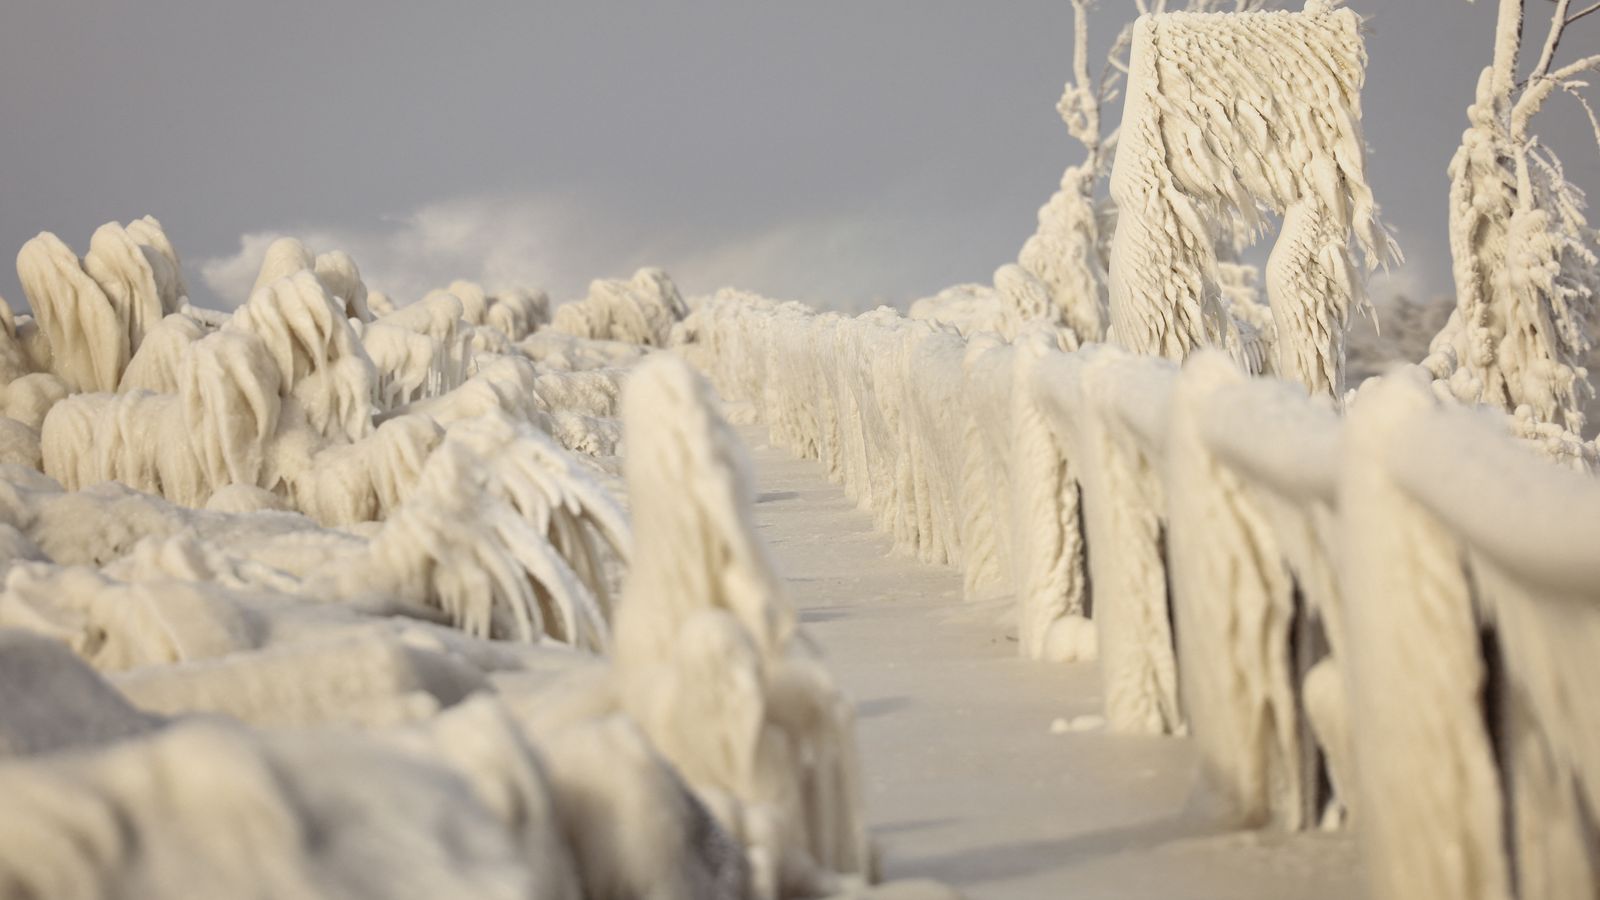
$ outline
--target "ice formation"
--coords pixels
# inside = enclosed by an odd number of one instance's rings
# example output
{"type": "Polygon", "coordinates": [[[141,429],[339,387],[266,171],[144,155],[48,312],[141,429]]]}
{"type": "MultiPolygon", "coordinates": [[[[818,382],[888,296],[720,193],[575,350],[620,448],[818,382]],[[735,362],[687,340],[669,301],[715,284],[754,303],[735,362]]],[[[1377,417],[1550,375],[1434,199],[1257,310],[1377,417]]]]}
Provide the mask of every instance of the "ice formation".
{"type": "MultiPolygon", "coordinates": [[[[1018,263],[1037,277],[1047,288],[1064,321],[1082,343],[1104,340],[1108,324],[1107,289],[1110,242],[1115,227],[1116,209],[1111,199],[1098,196],[1098,189],[1114,156],[1119,132],[1104,133],[1102,109],[1115,98],[1128,67],[1127,53],[1132,42],[1133,25],[1125,26],[1114,41],[1100,72],[1091,76],[1089,54],[1089,14],[1096,0],[1072,0],[1074,19],[1071,76],[1056,107],[1072,138],[1084,147],[1085,159],[1064,169],[1058,189],[1038,211],[1038,227],[1019,251],[1018,263]]],[[[1269,0],[1186,0],[1182,9],[1204,13],[1230,6],[1233,12],[1259,11],[1269,0]]],[[[1168,0],[1140,0],[1135,7],[1141,15],[1168,12],[1168,0]]]]}
{"type": "Polygon", "coordinates": [[[990,331],[1009,341],[1025,333],[1042,330],[1054,331],[1057,341],[1068,346],[1076,346],[1080,339],[1052,298],[1051,290],[1044,281],[1022,265],[1008,263],[998,268],[994,274],[992,286],[976,285],[959,285],[913,303],[908,314],[912,317],[949,326],[964,335],[990,331]]]}
{"type": "MultiPolygon", "coordinates": [[[[1315,790],[1315,749],[1306,716],[1320,715],[1330,758],[1343,749],[1333,745],[1343,711],[1333,658],[1320,661],[1335,682],[1315,693],[1306,675],[1317,661],[1306,656],[1317,651],[1299,630],[1320,617],[1327,572],[1306,519],[1324,501],[1317,489],[1331,472],[1314,468],[1327,455],[1303,452],[1295,461],[1309,470],[1312,489],[1278,477],[1272,455],[1254,453],[1255,442],[1228,442],[1224,424],[1252,407],[1267,414],[1249,422],[1253,438],[1269,435],[1278,442],[1303,441],[1312,448],[1337,425],[1332,414],[1308,405],[1299,409],[1279,392],[1284,385],[1249,381],[1218,352],[1212,350],[1192,357],[1173,391],[1167,454],[1169,557],[1178,669],[1182,672],[1182,703],[1210,778],[1247,822],[1300,828],[1319,822],[1327,811],[1315,790]]],[[[1335,789],[1348,789],[1342,768],[1331,765],[1335,789]]]]}
{"type": "Polygon", "coordinates": [[[1342,397],[1343,336],[1350,314],[1365,304],[1362,274],[1351,258],[1350,244],[1359,245],[1370,267],[1393,252],[1366,183],[1359,100],[1365,58],[1356,13],[1310,2],[1304,12],[1264,12],[1224,16],[1180,13],[1144,17],[1134,26],[1126,103],[1110,185],[1119,213],[1109,262],[1110,337],[1130,349],[1180,360],[1201,347],[1228,347],[1252,371],[1260,371],[1220,290],[1216,250],[1219,228],[1256,231],[1258,206],[1283,214],[1284,223],[1268,264],[1266,283],[1275,326],[1273,370],[1302,383],[1313,393],[1342,397]]]}
{"type": "Polygon", "coordinates": [[[588,293],[582,300],[559,307],[550,326],[556,331],[590,339],[617,340],[650,346],[665,346],[673,325],[685,316],[687,309],[675,285],[667,274],[659,269],[645,268],[637,271],[631,279],[600,279],[591,283],[588,293]]]}
{"type": "Polygon", "coordinates": [[[1590,479],[1551,466],[1518,444],[1510,417],[1439,413],[1427,398],[1425,370],[1413,367],[1374,382],[1359,395],[1350,424],[1289,380],[1250,379],[1218,349],[1194,355],[1183,368],[1102,345],[1068,351],[1040,330],[1008,343],[988,329],[961,338],[944,325],[879,310],[852,318],[728,291],[698,304],[677,337],[729,400],[748,403],[779,444],[820,461],[906,553],[963,567],[973,597],[1012,596],[1022,654],[1100,661],[1107,723],[1119,731],[1188,733],[1198,745],[1205,781],[1248,824],[1293,828],[1356,826],[1379,896],[1505,896],[1514,877],[1520,895],[1581,894],[1599,882],[1584,848],[1600,761],[1587,714],[1576,712],[1593,644],[1587,608],[1600,581],[1590,558],[1600,500],[1590,479]],[[1472,485],[1494,482],[1494,511],[1479,510],[1472,485]]]}
{"type": "Polygon", "coordinates": [[[1177,733],[1185,728],[1179,703],[1164,557],[1163,484],[1159,478],[1165,413],[1174,373],[1168,366],[1098,346],[1081,357],[1068,357],[1047,368],[1053,386],[1042,400],[1063,422],[1080,469],[1082,539],[1089,547],[1087,570],[1095,592],[1091,599],[1102,674],[1106,719],[1113,729],[1132,732],[1177,733]]]}
{"type": "Polygon", "coordinates": [[[1600,296],[1600,234],[1586,222],[1583,193],[1567,181],[1558,157],[1532,133],[1532,120],[1557,89],[1578,95],[1584,73],[1600,70],[1600,54],[1557,67],[1554,58],[1569,19],[1569,0],[1557,3],[1543,50],[1529,73],[1518,76],[1518,55],[1523,39],[1524,0],[1502,0],[1493,63],[1482,72],[1461,145],[1451,163],[1450,234],[1457,298],[1456,313],[1436,338],[1425,366],[1436,376],[1440,393],[1468,403],[1485,403],[1511,412],[1526,406],[1526,419],[1577,435],[1584,431],[1584,405],[1595,393],[1583,364],[1591,345],[1590,320],[1600,296]]]}
{"type": "Polygon", "coordinates": [[[747,847],[757,897],[810,896],[832,891],[834,873],[867,873],[869,861],[861,815],[852,713],[803,635],[750,520],[751,491],[737,438],[715,415],[706,387],[681,361],[659,356],[640,364],[623,412],[633,442],[650,449],[625,460],[635,528],[652,538],[639,544],[618,615],[615,654],[622,703],[725,827],[747,847]]]}
{"type": "Polygon", "coordinates": [[[1361,401],[1349,425],[1351,447],[1340,489],[1348,552],[1340,567],[1352,596],[1387,596],[1391,602],[1350,604],[1351,716],[1356,735],[1357,815],[1383,896],[1449,895],[1466,897],[1573,896],[1594,890],[1597,870],[1585,844],[1600,793],[1596,788],[1596,721],[1579,696],[1592,674],[1597,575],[1589,547],[1600,533],[1600,492],[1591,478],[1554,468],[1505,438],[1505,420],[1479,412],[1436,408],[1425,388],[1427,373],[1414,371],[1382,385],[1361,401]]]}
{"type": "MultiPolygon", "coordinates": [[[[1,401],[0,538],[0,779],[8,798],[0,822],[0,894],[83,897],[251,889],[279,895],[756,898],[872,896],[850,707],[802,634],[749,520],[750,491],[740,452],[697,375],[639,345],[664,341],[682,305],[620,343],[549,331],[542,293],[489,293],[464,281],[399,309],[372,299],[350,257],[277,241],[247,302],[228,317],[201,314],[184,304],[175,255],[152,221],[102,229],[85,264],[48,234],[32,241],[20,259],[36,314],[52,323],[25,347],[33,321],[4,322],[12,367],[1,401]],[[648,450],[626,457],[627,489],[615,476],[624,438],[648,450]],[[87,353],[82,342],[101,339],[124,356],[87,353]],[[636,528],[655,536],[635,549],[636,528]]],[[[677,298],[664,274],[648,271],[629,296],[677,298]]]]}
{"type": "MultiPolygon", "coordinates": [[[[613,420],[620,373],[517,349],[542,319],[541,295],[514,292],[492,297],[467,282],[368,322],[363,284],[353,261],[337,251],[317,257],[292,238],[272,244],[251,298],[217,327],[180,309],[140,331],[118,323],[137,321],[137,306],[107,302],[61,242],[44,235],[26,247],[18,266],[26,278],[52,260],[55,281],[30,280],[30,300],[54,325],[45,331],[60,389],[43,374],[23,374],[7,386],[7,411],[18,419],[9,460],[34,464],[72,491],[113,480],[188,507],[267,508],[298,509],[325,527],[370,523],[367,549],[320,576],[338,596],[349,596],[369,581],[412,603],[435,608],[475,634],[529,639],[545,633],[587,647],[605,647],[614,567],[626,555],[627,529],[608,487],[608,462],[573,463],[562,448],[609,457],[620,449],[620,429],[613,420]],[[131,360],[115,364],[78,350],[91,320],[109,328],[103,346],[136,346],[131,360]],[[472,508],[493,509],[498,516],[468,516],[472,529],[453,524],[472,508]],[[481,324],[468,324],[459,294],[466,296],[481,324]],[[486,323],[491,316],[509,325],[509,333],[486,323]],[[85,383],[101,392],[70,393],[85,383]]],[[[121,230],[99,231],[96,248],[121,230]]],[[[598,350],[624,362],[638,357],[598,350]]]]}
{"type": "MultiPolygon", "coordinates": [[[[740,897],[738,856],[666,768],[642,754],[637,733],[617,718],[545,733],[532,728],[518,703],[529,703],[527,689],[484,693],[414,724],[356,729],[338,714],[319,727],[288,730],[259,729],[206,717],[131,720],[116,741],[106,725],[124,702],[103,687],[78,702],[95,704],[98,734],[86,728],[73,735],[73,754],[12,756],[0,764],[9,803],[0,814],[0,886],[7,894],[70,897],[236,893],[245,889],[281,896],[421,897],[445,894],[548,898],[665,896],[687,898],[740,897]],[[617,819],[645,807],[673,825],[671,830],[642,822],[624,833],[614,828],[617,819]],[[595,767],[608,765],[606,779],[595,778],[595,767]]],[[[53,697],[74,681],[96,678],[73,659],[47,656],[49,641],[30,637],[21,647],[32,654],[32,674],[49,676],[53,697]]],[[[20,637],[7,633],[9,649],[20,637]]]]}
{"type": "Polygon", "coordinates": [[[931,562],[961,563],[967,570],[968,593],[978,597],[1017,590],[1024,651],[1039,657],[1090,658],[1094,653],[1093,633],[1086,618],[1084,552],[1074,521],[1065,522],[1059,513],[1077,502],[1078,490],[1070,459],[1033,386],[1045,381],[1038,368],[1061,354],[1060,332],[1050,326],[1024,331],[1011,346],[981,331],[966,342],[934,325],[880,310],[852,320],[728,291],[703,302],[684,324],[685,353],[696,354],[726,398],[750,402],[782,443],[821,461],[901,548],[931,562]]]}
{"type": "Polygon", "coordinates": [[[1024,244],[1017,258],[1020,264],[1048,287],[1052,301],[1061,311],[1065,322],[1082,341],[1100,340],[1104,334],[1107,314],[1105,308],[1107,269],[1102,234],[1110,231],[1105,221],[1107,214],[1094,199],[1093,190],[1097,180],[1094,166],[1088,163],[1068,168],[1063,174],[1059,189],[1040,210],[1038,230],[1024,244]]]}
{"type": "Polygon", "coordinates": [[[1046,286],[1063,319],[1082,343],[1102,340],[1106,329],[1107,238],[1110,234],[1108,205],[1096,199],[1096,187],[1102,177],[1112,144],[1102,135],[1101,108],[1114,94],[1123,67],[1108,65],[1097,80],[1090,80],[1088,52],[1088,13],[1093,0],[1073,0],[1074,19],[1073,70],[1057,108],[1071,136],[1085,147],[1087,159],[1064,170],[1058,189],[1038,212],[1038,227],[1019,251],[1018,262],[1046,286]]]}
{"type": "Polygon", "coordinates": [[[1055,429],[1046,410],[1047,401],[1040,393],[1042,364],[1057,350],[1036,333],[1033,340],[1018,345],[1011,388],[1012,468],[1002,483],[1012,494],[1009,542],[1018,601],[1018,630],[1023,652],[1030,657],[1060,662],[1093,659],[1097,654],[1097,633],[1088,618],[1089,578],[1085,536],[1077,527],[1082,511],[1082,495],[1073,457],[1064,435],[1055,429]]]}
{"type": "Polygon", "coordinates": [[[26,243],[17,257],[18,276],[50,353],[47,366],[74,390],[114,390],[130,357],[128,329],[98,283],[85,271],[79,258],[53,234],[43,233],[26,243]]]}
{"type": "Polygon", "coordinates": [[[689,304],[659,269],[593,283],[586,298],[554,311],[543,293],[458,281],[405,305],[369,288],[349,255],[275,241],[247,300],[229,315],[190,306],[176,250],[153,218],[99,228],[82,259],[49,233],[23,247],[17,266],[33,315],[0,314],[0,806],[0,895],[85,897],[254,891],[275,895],[746,898],[873,897],[851,709],[804,635],[752,524],[747,465],[706,384],[663,346],[695,362],[741,420],[765,422],[775,442],[818,461],[905,554],[963,569],[969,598],[1009,601],[1021,655],[1099,664],[1106,724],[1120,732],[1184,734],[1195,742],[1207,788],[1250,826],[1355,828],[1376,897],[1590,897],[1600,882],[1592,824],[1600,818],[1600,718],[1585,701],[1600,635],[1600,487],[1529,452],[1526,440],[1579,469],[1600,458],[1580,437],[1586,307],[1600,290],[1582,201],[1527,127],[1544,100],[1600,58],[1556,67],[1557,26],[1527,81],[1514,79],[1523,3],[1503,0],[1501,38],[1452,171],[1452,240],[1462,305],[1425,363],[1371,380],[1341,417],[1344,326],[1363,302],[1361,270],[1391,252],[1365,181],[1358,97],[1364,61],[1355,14],[1312,0],[1303,12],[1210,16],[1223,0],[1190,0],[1188,13],[1145,16],[1111,52],[1131,48],[1125,133],[1102,136],[1098,113],[1116,79],[1087,76],[1086,0],[1076,0],[1075,74],[1059,109],[1089,158],[1068,170],[1016,263],[913,306],[848,317],[730,291],[689,304]],[[1263,210],[1284,218],[1263,279],[1237,259],[1263,210]],[[1094,197],[1113,145],[1116,216],[1094,197]],[[1514,414],[1440,406],[1445,396],[1514,414]]]}

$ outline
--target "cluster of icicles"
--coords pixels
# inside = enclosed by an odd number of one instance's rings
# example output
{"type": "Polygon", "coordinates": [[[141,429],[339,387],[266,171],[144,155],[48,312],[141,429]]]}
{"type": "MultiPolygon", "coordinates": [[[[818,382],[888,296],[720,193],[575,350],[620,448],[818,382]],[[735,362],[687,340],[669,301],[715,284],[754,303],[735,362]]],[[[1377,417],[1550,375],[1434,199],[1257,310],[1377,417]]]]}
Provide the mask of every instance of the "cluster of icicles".
{"type": "Polygon", "coordinates": [[[700,380],[681,360],[647,350],[667,343],[686,307],[664,272],[600,282],[552,323],[544,294],[456,283],[402,307],[367,289],[352,259],[285,239],[272,245],[249,299],[226,316],[188,303],[177,256],[156,221],[101,227],[82,259],[48,233],[25,245],[17,263],[33,316],[6,317],[0,346],[0,776],[0,896],[440,896],[769,899],[869,892],[851,709],[804,640],[749,519],[750,494],[741,453],[700,380]]]}
{"type": "MultiPolygon", "coordinates": [[[[633,346],[585,345],[534,331],[549,319],[545,295],[520,290],[492,296],[464,281],[396,310],[380,295],[369,295],[352,260],[341,252],[315,256],[292,238],[271,245],[251,296],[229,316],[188,305],[176,256],[157,223],[147,220],[99,228],[82,260],[53,235],[43,234],[23,246],[17,265],[34,318],[7,323],[0,340],[10,369],[4,391],[6,462],[35,466],[70,493],[91,488],[107,502],[149,505],[163,521],[191,518],[201,509],[220,514],[275,510],[296,512],[278,530],[321,535],[341,528],[340,551],[304,555],[293,574],[332,600],[373,592],[441,612],[472,635],[530,640],[546,635],[586,648],[605,647],[614,569],[627,556],[628,526],[605,457],[615,452],[620,367],[640,353],[633,346]],[[593,457],[562,452],[562,443],[594,452],[593,457]]],[[[248,539],[232,552],[256,554],[261,544],[248,539]]]]}
{"type": "MultiPolygon", "coordinates": [[[[1265,273],[1276,335],[1270,369],[1320,394],[1342,399],[1343,334],[1350,314],[1365,304],[1363,276],[1351,259],[1350,244],[1359,244],[1371,266],[1393,254],[1366,180],[1360,99],[1365,63],[1358,16],[1351,10],[1312,9],[1232,16],[1174,14],[1142,19],[1135,27],[1123,124],[1110,189],[1121,211],[1110,253],[1110,334],[1128,349],[1181,360],[1200,347],[1249,343],[1237,333],[1236,314],[1220,306],[1215,249],[1222,234],[1258,232],[1262,208],[1283,216],[1283,226],[1265,273]]],[[[1243,352],[1241,361],[1252,371],[1264,371],[1269,363],[1243,352]]]]}

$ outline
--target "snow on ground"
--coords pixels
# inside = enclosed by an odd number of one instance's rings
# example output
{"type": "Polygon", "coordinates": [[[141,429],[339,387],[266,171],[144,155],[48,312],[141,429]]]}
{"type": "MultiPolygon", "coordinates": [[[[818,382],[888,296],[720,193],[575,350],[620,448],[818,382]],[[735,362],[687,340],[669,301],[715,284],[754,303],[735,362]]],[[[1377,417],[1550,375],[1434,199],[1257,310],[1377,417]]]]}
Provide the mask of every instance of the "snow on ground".
{"type": "Polygon", "coordinates": [[[891,540],[873,530],[871,516],[856,509],[817,465],[768,446],[764,427],[740,429],[752,450],[757,486],[756,527],[771,550],[804,624],[842,687],[856,699],[868,821],[885,878],[928,877],[951,883],[973,898],[1242,898],[1354,898],[1362,896],[1362,870],[1350,832],[1289,834],[1238,831],[1194,798],[1198,754],[1192,741],[1106,733],[1099,725],[1100,689],[1094,663],[1050,664],[1025,660],[1017,653],[1015,626],[1002,620],[1004,605],[964,602],[960,572],[891,555],[891,540]]]}

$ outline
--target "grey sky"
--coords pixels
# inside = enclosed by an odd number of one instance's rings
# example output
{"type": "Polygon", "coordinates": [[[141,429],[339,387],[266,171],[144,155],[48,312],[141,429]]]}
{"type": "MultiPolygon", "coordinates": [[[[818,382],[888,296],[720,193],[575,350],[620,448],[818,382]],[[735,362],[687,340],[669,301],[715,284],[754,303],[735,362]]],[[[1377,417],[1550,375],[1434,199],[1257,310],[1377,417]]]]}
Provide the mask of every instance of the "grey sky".
{"type": "MultiPolygon", "coordinates": [[[[219,296],[207,285],[247,284],[266,234],[308,234],[318,250],[349,249],[374,285],[403,296],[454,277],[531,281],[569,300],[591,276],[625,274],[643,263],[665,264],[688,293],[732,283],[775,296],[849,308],[914,298],[959,281],[981,281],[1016,252],[1065,165],[1079,156],[1053,110],[1069,67],[1070,5],[1064,0],[866,0],[505,3],[306,2],[9,0],[0,35],[0,216],[0,295],[22,302],[10,258],[29,236],[50,229],[82,252],[98,223],[156,214],[179,247],[197,301],[230,306],[242,296],[219,296]]],[[[1351,0],[1372,22],[1366,122],[1376,192],[1411,262],[1389,285],[1420,294],[1449,291],[1445,227],[1446,165],[1459,138],[1477,72],[1489,59],[1494,10],[1491,0],[1351,0]]],[[[1579,184],[1600,197],[1600,162],[1576,104],[1555,98],[1543,124],[1579,184]]],[[[1562,58],[1600,47],[1600,18],[1575,25],[1562,58]]],[[[1108,40],[1131,0],[1103,0],[1097,38],[1108,40]]]]}

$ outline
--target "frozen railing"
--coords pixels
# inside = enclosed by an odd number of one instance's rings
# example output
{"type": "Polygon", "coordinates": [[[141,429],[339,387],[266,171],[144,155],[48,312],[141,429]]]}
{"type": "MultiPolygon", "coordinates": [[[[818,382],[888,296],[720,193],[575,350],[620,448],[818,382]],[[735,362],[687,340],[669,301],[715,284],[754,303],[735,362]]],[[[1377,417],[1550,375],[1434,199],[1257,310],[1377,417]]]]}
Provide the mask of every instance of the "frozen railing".
{"type": "Polygon", "coordinates": [[[702,302],[681,334],[727,400],[750,403],[777,443],[819,461],[905,553],[963,568],[971,597],[1015,597],[1021,652],[1038,659],[1100,659],[1107,721],[1117,731],[1186,734],[1197,743],[1207,781],[1249,824],[1291,828],[1338,824],[1352,813],[1382,897],[1590,896],[1598,885],[1595,823],[1600,817],[1600,710],[1584,693],[1600,681],[1600,482],[1553,466],[1517,442],[1492,415],[1440,408],[1416,373],[1400,371],[1361,393],[1346,419],[1286,382],[1245,377],[1221,354],[1199,354],[1182,367],[1100,345],[1063,353],[1048,332],[967,339],[883,309],[854,319],[728,292],[702,302]]]}
{"type": "Polygon", "coordinates": [[[1600,482],[1533,458],[1501,434],[1493,417],[1466,409],[1439,409],[1420,380],[1394,376],[1360,401],[1349,416],[1339,478],[1339,582],[1347,607],[1348,678],[1356,780],[1354,803],[1364,843],[1385,895],[1479,898],[1593,896],[1597,891],[1596,814],[1600,809],[1600,709],[1589,694],[1600,678],[1600,482]]]}

